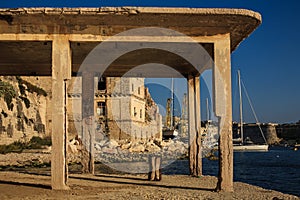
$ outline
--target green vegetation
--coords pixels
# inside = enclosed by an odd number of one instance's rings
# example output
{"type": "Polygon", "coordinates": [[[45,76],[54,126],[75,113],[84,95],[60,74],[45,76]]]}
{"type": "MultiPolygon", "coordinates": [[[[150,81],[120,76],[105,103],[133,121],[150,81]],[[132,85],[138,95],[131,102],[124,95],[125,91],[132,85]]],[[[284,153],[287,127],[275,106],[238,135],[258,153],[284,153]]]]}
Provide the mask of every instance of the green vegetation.
{"type": "Polygon", "coordinates": [[[52,137],[48,137],[42,138],[37,136],[33,136],[35,137],[32,137],[29,143],[30,145],[28,146],[32,149],[34,149],[41,148],[43,146],[50,146],[52,145],[51,138],[52,137]]]}
{"type": "Polygon", "coordinates": [[[42,95],[46,97],[47,96],[47,92],[41,88],[34,85],[22,79],[21,77],[17,76],[16,79],[17,77],[19,89],[21,93],[21,95],[26,95],[25,93],[25,89],[24,84],[27,88],[27,91],[31,93],[36,93],[38,95],[42,95]]]}
{"type": "MultiPolygon", "coordinates": [[[[18,82],[18,86],[21,94],[19,97],[24,103],[27,109],[30,107],[30,101],[26,96],[26,91],[30,92],[31,93],[35,93],[38,95],[42,95],[46,97],[47,96],[47,92],[41,88],[34,85],[22,79],[21,77],[17,76],[16,78],[18,82]]],[[[17,93],[15,89],[12,84],[8,83],[10,82],[2,81],[0,78],[0,99],[2,96],[7,105],[7,108],[12,111],[14,106],[15,105],[11,102],[14,100],[12,99],[17,97],[17,93]]],[[[8,115],[4,112],[0,113],[4,115],[4,117],[8,115]]]]}
{"type": "Polygon", "coordinates": [[[0,154],[4,154],[13,152],[20,153],[25,149],[26,149],[26,144],[22,142],[18,141],[14,142],[12,144],[6,145],[0,145],[0,154]]]}
{"type": "Polygon", "coordinates": [[[17,153],[21,153],[23,150],[28,149],[40,149],[44,147],[42,146],[51,146],[52,142],[51,141],[51,137],[47,137],[43,138],[34,136],[34,138],[33,136],[29,142],[16,141],[11,144],[7,145],[0,145],[0,154],[5,154],[13,152],[17,153]]]}
{"type": "Polygon", "coordinates": [[[14,104],[13,106],[12,99],[16,97],[16,91],[15,91],[13,86],[10,83],[0,80],[0,97],[3,97],[6,103],[9,110],[13,110],[14,104]]]}

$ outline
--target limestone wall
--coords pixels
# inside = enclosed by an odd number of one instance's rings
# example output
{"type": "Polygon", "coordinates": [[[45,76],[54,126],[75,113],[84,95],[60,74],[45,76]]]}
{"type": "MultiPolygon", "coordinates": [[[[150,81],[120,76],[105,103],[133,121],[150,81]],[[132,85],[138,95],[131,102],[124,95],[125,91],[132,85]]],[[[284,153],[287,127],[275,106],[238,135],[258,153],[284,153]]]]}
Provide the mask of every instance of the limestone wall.
{"type": "MultiPolygon", "coordinates": [[[[158,108],[152,99],[149,93],[145,92],[144,83],[144,78],[108,78],[106,95],[99,97],[95,97],[95,113],[97,101],[107,102],[107,119],[101,119],[102,121],[96,128],[97,135],[103,135],[107,128],[109,129],[109,137],[113,139],[138,139],[161,138],[161,117],[158,112],[158,108]],[[150,100],[150,104],[146,105],[146,99],[150,100]],[[145,118],[146,114],[150,116],[151,120],[145,118]],[[106,126],[103,120],[107,120],[107,127],[106,126]]],[[[29,139],[33,136],[51,136],[51,131],[52,108],[51,99],[51,90],[52,86],[51,77],[21,77],[19,78],[6,76],[0,78],[4,82],[10,84],[16,94],[12,99],[11,104],[13,108],[8,108],[3,95],[0,99],[0,144],[8,144],[18,140],[29,139]],[[47,95],[38,94],[27,87],[34,87],[42,89],[47,95]]],[[[68,127],[69,138],[73,138],[77,135],[81,135],[82,128],[81,119],[81,77],[73,77],[69,84],[68,99],[67,103],[68,127]]],[[[95,115],[96,126],[99,121],[95,115]]],[[[97,84],[97,78],[95,78],[95,87],[97,84]]]]}
{"type": "Polygon", "coordinates": [[[1,93],[0,104],[1,108],[0,121],[0,144],[9,144],[15,141],[22,140],[30,140],[31,137],[36,136],[44,137],[45,136],[50,135],[51,123],[51,113],[49,113],[49,107],[51,106],[49,88],[51,85],[51,79],[34,77],[29,78],[27,77],[22,77],[6,76],[4,77],[0,77],[1,81],[1,93]],[[7,104],[7,95],[12,94],[10,104],[7,104]],[[12,93],[6,91],[8,84],[11,88],[12,93]]]}

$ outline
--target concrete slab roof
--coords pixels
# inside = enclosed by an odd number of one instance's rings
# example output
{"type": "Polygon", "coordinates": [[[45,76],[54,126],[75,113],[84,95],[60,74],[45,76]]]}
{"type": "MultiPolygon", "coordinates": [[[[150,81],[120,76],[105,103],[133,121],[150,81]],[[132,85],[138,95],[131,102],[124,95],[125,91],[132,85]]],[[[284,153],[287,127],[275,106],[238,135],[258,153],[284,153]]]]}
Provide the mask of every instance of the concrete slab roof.
{"type": "MultiPolygon", "coordinates": [[[[191,37],[206,36],[211,36],[230,33],[231,45],[231,51],[237,48],[239,44],[253,32],[261,23],[261,15],[254,11],[242,9],[225,9],[203,8],[164,8],[142,7],[105,7],[103,8],[32,8],[0,9],[0,35],[7,34],[80,34],[100,35],[107,37],[135,28],[148,27],[155,27],[166,28],[174,30],[191,37]]],[[[51,75],[51,44],[46,42],[28,41],[2,41],[0,43],[0,74],[5,75],[14,74],[14,71],[4,70],[3,66],[27,66],[18,71],[23,75],[51,75]]],[[[75,43],[71,44],[73,55],[73,67],[75,71],[89,51],[96,46],[94,42],[83,42],[80,46],[75,43]]],[[[186,65],[182,59],[175,60],[178,65],[186,65]]],[[[205,48],[212,54],[212,46],[205,44],[205,48]]],[[[130,59],[134,56],[130,54],[130,59]]],[[[173,63],[167,62],[171,66],[173,63]]]]}

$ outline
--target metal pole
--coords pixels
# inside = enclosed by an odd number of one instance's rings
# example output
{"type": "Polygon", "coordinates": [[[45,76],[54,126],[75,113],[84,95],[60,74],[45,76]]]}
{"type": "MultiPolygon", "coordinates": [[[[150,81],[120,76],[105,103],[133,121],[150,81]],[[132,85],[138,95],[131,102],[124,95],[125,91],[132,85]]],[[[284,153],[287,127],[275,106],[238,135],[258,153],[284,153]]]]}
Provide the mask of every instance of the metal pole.
{"type": "Polygon", "coordinates": [[[240,111],[240,126],[241,136],[242,144],[244,140],[243,137],[243,109],[242,111],[243,107],[242,96],[241,85],[241,81],[240,70],[238,70],[238,82],[239,92],[240,108],[239,107],[240,111]]]}
{"type": "Polygon", "coordinates": [[[206,110],[207,114],[206,112],[207,116],[206,117],[208,123],[209,121],[209,105],[208,98],[206,98],[206,110]]]}

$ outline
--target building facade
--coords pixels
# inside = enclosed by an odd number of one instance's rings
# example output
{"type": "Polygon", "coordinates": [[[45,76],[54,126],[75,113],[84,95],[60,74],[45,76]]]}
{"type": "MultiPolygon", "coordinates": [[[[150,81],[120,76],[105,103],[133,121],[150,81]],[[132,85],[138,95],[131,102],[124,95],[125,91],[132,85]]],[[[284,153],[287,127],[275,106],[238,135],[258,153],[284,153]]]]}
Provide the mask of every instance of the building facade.
{"type": "MultiPolygon", "coordinates": [[[[96,133],[96,140],[100,140],[104,137],[116,140],[137,140],[160,139],[162,138],[162,121],[161,116],[159,113],[158,107],[152,99],[150,94],[144,84],[144,78],[126,78],[112,77],[100,78],[96,77],[94,80],[95,97],[94,98],[94,118],[96,133]]],[[[73,79],[72,88],[68,93],[69,98],[68,100],[69,110],[68,114],[69,122],[69,133],[72,135],[80,135],[82,125],[81,114],[81,78],[78,77],[73,79]]]]}

